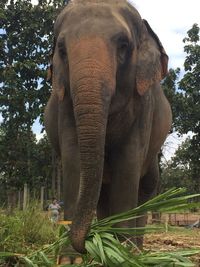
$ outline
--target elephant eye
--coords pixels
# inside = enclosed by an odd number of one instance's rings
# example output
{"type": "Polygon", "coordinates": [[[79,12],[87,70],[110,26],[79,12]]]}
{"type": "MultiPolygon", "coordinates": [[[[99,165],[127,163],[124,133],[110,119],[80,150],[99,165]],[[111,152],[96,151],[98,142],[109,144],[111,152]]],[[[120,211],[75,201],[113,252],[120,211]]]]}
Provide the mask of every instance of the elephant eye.
{"type": "Polygon", "coordinates": [[[128,58],[128,57],[130,50],[130,44],[128,38],[124,37],[123,38],[119,38],[118,41],[117,48],[117,52],[118,60],[120,64],[124,64],[128,58]]]}

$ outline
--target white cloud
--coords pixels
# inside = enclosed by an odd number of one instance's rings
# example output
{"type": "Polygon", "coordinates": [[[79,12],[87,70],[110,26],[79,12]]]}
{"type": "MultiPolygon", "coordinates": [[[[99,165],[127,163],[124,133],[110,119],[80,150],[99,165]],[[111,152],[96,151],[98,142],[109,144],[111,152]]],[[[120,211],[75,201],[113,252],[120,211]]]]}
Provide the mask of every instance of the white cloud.
{"type": "Polygon", "coordinates": [[[184,46],[183,42],[183,38],[187,36],[187,32],[195,22],[200,26],[200,17],[199,13],[200,7],[200,0],[192,0],[188,1],[184,0],[180,1],[168,0],[169,1],[151,0],[130,0],[137,9],[142,17],[148,21],[152,28],[158,35],[169,56],[169,66],[174,68],[178,67],[183,68],[183,64],[185,56],[183,48],[184,46]]]}
{"type": "Polygon", "coordinates": [[[45,132],[41,133],[36,133],[36,140],[38,141],[44,137],[45,133],[45,132]]]}
{"type": "Polygon", "coordinates": [[[173,133],[168,136],[165,143],[163,147],[164,160],[170,160],[171,157],[174,156],[175,153],[179,146],[189,137],[191,138],[193,135],[192,131],[187,134],[183,134],[185,135],[180,136],[176,133],[173,133]]]}

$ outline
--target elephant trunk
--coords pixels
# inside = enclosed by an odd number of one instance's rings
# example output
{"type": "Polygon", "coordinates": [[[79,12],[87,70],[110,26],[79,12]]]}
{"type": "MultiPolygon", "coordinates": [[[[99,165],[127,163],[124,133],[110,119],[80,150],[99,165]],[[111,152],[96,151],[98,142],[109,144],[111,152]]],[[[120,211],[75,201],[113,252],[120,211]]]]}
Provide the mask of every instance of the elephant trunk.
{"type": "Polygon", "coordinates": [[[104,153],[107,119],[110,101],[115,86],[113,66],[107,49],[101,40],[96,41],[95,43],[87,40],[84,40],[71,49],[69,66],[70,72],[70,85],[77,131],[80,153],[80,183],[77,204],[70,232],[72,244],[75,249],[76,250],[81,253],[85,252],[85,240],[95,213],[101,189],[104,160],[104,153]],[[105,51],[103,55],[100,55],[101,51],[105,51]],[[91,48],[91,43],[93,44],[91,48]]]}

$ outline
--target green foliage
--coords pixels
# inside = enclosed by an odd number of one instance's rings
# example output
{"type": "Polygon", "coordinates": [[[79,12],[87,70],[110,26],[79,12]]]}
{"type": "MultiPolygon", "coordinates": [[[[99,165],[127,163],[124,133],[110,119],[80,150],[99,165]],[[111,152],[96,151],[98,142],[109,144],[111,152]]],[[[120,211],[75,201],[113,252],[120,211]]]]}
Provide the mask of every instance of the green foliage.
{"type": "Polygon", "coordinates": [[[2,252],[6,251],[9,252],[22,254],[23,253],[29,253],[39,247],[45,245],[54,241],[58,233],[56,230],[55,226],[53,226],[45,213],[41,211],[40,205],[35,202],[30,204],[28,208],[24,211],[16,210],[10,215],[6,215],[3,211],[0,211],[0,251],[2,252]]]}
{"type": "Polygon", "coordinates": [[[27,158],[28,156],[28,147],[29,145],[31,155],[36,146],[35,135],[28,136],[23,130],[18,132],[17,140],[13,143],[13,139],[12,135],[8,135],[5,129],[5,133],[2,134],[0,142],[0,146],[2,150],[2,153],[0,153],[0,168],[2,175],[3,180],[1,181],[7,186],[11,188],[22,188],[24,183],[29,177],[28,168],[33,169],[28,164],[27,158]]]}
{"type": "MultiPolygon", "coordinates": [[[[48,177],[46,168],[49,166],[44,158],[44,154],[41,149],[37,149],[42,144],[37,144],[31,128],[36,118],[40,117],[40,122],[43,122],[43,110],[50,93],[50,85],[46,81],[46,74],[53,37],[53,26],[56,16],[63,4],[62,0],[47,0],[39,1],[39,5],[33,5],[31,0],[24,0],[8,1],[5,0],[0,2],[0,86],[0,113],[3,120],[1,124],[0,151],[0,174],[1,172],[0,184],[3,183],[5,187],[11,187],[20,188],[24,182],[28,182],[32,186],[44,180],[44,172],[48,177]],[[41,167],[43,159],[47,167],[41,167]],[[41,168],[43,173],[38,173],[41,168]],[[40,150],[41,155],[37,155],[40,150]]],[[[48,160],[51,154],[49,153],[48,160]]]]}
{"type": "Polygon", "coordinates": [[[200,184],[200,146],[200,46],[199,42],[200,38],[200,30],[197,24],[194,24],[192,28],[188,32],[188,36],[184,40],[185,45],[184,49],[187,54],[184,65],[186,73],[182,79],[179,84],[180,89],[183,91],[182,95],[182,99],[180,113],[180,119],[178,124],[177,122],[177,128],[180,133],[186,133],[192,131],[193,135],[190,141],[190,144],[187,150],[188,163],[190,167],[191,171],[191,177],[195,182],[197,193],[200,189],[199,183],[200,184]]]}
{"type": "Polygon", "coordinates": [[[199,43],[200,37],[200,30],[197,24],[194,24],[192,28],[187,32],[188,36],[182,41],[185,43],[184,50],[187,54],[186,56],[184,65],[185,69],[185,73],[182,79],[178,81],[180,73],[180,69],[178,67],[176,70],[170,69],[169,74],[166,78],[163,83],[164,90],[172,106],[173,113],[173,117],[175,121],[174,126],[177,131],[181,134],[191,131],[197,136],[200,132],[199,124],[200,118],[200,83],[199,79],[200,67],[200,47],[199,43]]]}
{"type": "Polygon", "coordinates": [[[35,188],[39,188],[41,185],[47,187],[45,188],[49,188],[51,185],[52,162],[51,156],[52,152],[52,150],[47,137],[45,134],[36,144],[34,152],[32,155],[32,160],[31,160],[33,167],[31,173],[33,173],[34,178],[34,182],[31,183],[33,184],[35,188]]]}
{"type": "Polygon", "coordinates": [[[180,80],[179,86],[182,91],[182,97],[183,99],[180,111],[180,120],[178,125],[178,130],[182,133],[186,133],[191,130],[195,135],[199,135],[200,131],[200,123],[199,125],[200,118],[199,113],[200,115],[200,82],[199,78],[200,70],[200,47],[199,43],[200,33],[199,28],[195,23],[192,28],[188,32],[188,36],[184,40],[185,45],[184,49],[187,54],[184,65],[186,73],[181,81],[180,80]]]}
{"type": "Polygon", "coordinates": [[[189,193],[194,193],[199,192],[198,187],[199,189],[198,173],[196,176],[194,172],[198,166],[197,164],[195,167],[195,162],[194,158],[196,155],[197,151],[193,150],[191,143],[193,141],[189,138],[187,138],[180,146],[177,150],[175,154],[170,161],[164,164],[162,164],[162,172],[161,177],[162,191],[169,190],[172,186],[181,187],[185,186],[187,188],[189,193]]]}
{"type": "Polygon", "coordinates": [[[5,19],[1,20],[0,28],[2,29],[1,38],[1,55],[0,67],[1,79],[0,81],[2,84],[0,88],[1,111],[5,123],[11,122],[13,127],[17,129],[20,127],[29,128],[37,117],[41,114],[41,107],[46,102],[49,95],[49,87],[46,83],[45,79],[46,73],[46,69],[48,62],[48,54],[52,45],[47,40],[52,36],[53,22],[53,8],[48,9],[46,5],[40,6],[33,6],[30,0],[18,0],[9,4],[5,3],[4,8],[4,13],[5,19]]]}
{"type": "Polygon", "coordinates": [[[168,190],[174,186],[177,187],[186,187],[189,193],[193,193],[197,192],[195,182],[196,181],[192,179],[192,171],[191,166],[192,162],[191,155],[188,153],[190,149],[190,142],[191,142],[190,138],[187,138],[177,150],[175,154],[170,161],[167,162],[162,164],[161,182],[162,186],[162,191],[168,190]]]}
{"type": "MultiPolygon", "coordinates": [[[[115,215],[99,221],[94,221],[91,227],[91,230],[86,239],[86,246],[87,254],[81,255],[74,252],[74,256],[77,255],[82,256],[83,262],[80,266],[104,266],[113,267],[120,266],[129,267],[136,266],[140,267],[155,266],[195,266],[188,258],[189,256],[194,255],[200,252],[199,250],[185,250],[174,252],[161,252],[153,253],[140,251],[128,238],[125,243],[121,244],[116,236],[116,233],[124,235],[124,234],[132,236],[134,231],[135,235],[137,235],[145,232],[161,230],[157,228],[148,227],[140,229],[119,229],[114,227],[115,223],[133,219],[143,215],[147,211],[153,211],[153,210],[169,212],[175,209],[179,210],[184,208],[188,208],[192,205],[187,202],[197,195],[189,196],[185,196],[185,189],[171,189],[144,204],[130,211],[115,215]]],[[[62,226],[60,230],[60,238],[58,239],[52,244],[39,249],[33,252],[23,255],[10,254],[6,252],[0,254],[0,259],[4,260],[9,257],[17,257],[17,262],[26,263],[26,266],[33,266],[37,267],[44,266],[55,266],[56,258],[63,246],[67,247],[70,246],[70,241],[69,237],[70,229],[62,226]]],[[[65,265],[68,266],[77,266],[75,265],[65,265]]]]}
{"type": "Polygon", "coordinates": [[[176,186],[181,186],[184,184],[188,186],[190,192],[200,192],[200,112],[200,46],[199,42],[200,38],[200,30],[197,24],[194,24],[192,28],[187,32],[187,36],[183,41],[185,45],[184,50],[187,53],[184,65],[185,69],[185,73],[182,79],[178,82],[180,71],[179,69],[169,71],[168,77],[164,80],[163,85],[165,92],[169,99],[172,107],[173,115],[173,130],[178,132],[180,135],[190,133],[192,132],[192,136],[180,147],[171,161],[164,168],[162,176],[163,186],[165,190],[173,185],[176,186]]]}
{"type": "Polygon", "coordinates": [[[172,111],[172,129],[173,131],[176,126],[178,117],[177,115],[179,112],[179,94],[177,94],[177,84],[176,84],[180,74],[180,69],[178,68],[176,69],[170,69],[168,74],[166,78],[164,80],[162,84],[162,87],[168,100],[170,103],[172,111]]]}
{"type": "MultiPolygon", "coordinates": [[[[42,137],[38,143],[33,133],[28,134],[24,131],[20,130],[18,134],[16,142],[12,144],[12,137],[4,133],[3,128],[0,128],[3,130],[0,134],[0,146],[1,150],[0,157],[0,187],[2,190],[22,190],[25,182],[27,183],[31,189],[40,191],[40,187],[44,185],[47,189],[51,187],[51,172],[52,168],[51,163],[51,149],[48,141],[46,136],[42,137]]],[[[5,203],[5,196],[2,192],[0,195],[0,203],[5,203]]]]}

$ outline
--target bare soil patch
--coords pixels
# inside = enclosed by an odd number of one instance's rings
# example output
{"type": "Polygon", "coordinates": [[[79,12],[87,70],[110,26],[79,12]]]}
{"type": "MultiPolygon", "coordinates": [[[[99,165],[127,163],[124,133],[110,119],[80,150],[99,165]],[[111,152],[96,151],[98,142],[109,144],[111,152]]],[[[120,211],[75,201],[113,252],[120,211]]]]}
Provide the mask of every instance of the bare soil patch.
{"type": "MultiPolygon", "coordinates": [[[[170,251],[174,251],[186,249],[186,250],[191,249],[199,249],[200,251],[200,229],[195,228],[193,229],[187,229],[183,227],[169,227],[169,231],[160,233],[146,234],[144,237],[144,249],[148,251],[154,252],[163,251],[163,252],[170,251]]],[[[192,259],[192,261],[197,265],[195,266],[200,266],[200,253],[190,258],[192,259]]]]}

